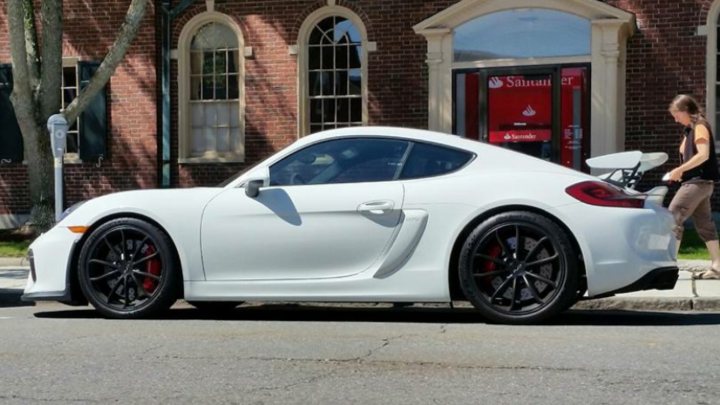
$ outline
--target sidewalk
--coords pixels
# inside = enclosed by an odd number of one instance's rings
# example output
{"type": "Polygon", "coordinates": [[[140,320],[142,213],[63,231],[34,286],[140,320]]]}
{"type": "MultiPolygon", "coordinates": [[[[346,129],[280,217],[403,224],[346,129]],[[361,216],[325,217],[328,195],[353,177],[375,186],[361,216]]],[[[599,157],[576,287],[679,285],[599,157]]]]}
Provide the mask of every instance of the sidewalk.
{"type": "Polygon", "coordinates": [[[592,300],[582,301],[576,304],[574,308],[579,309],[612,309],[635,310],[696,311],[720,311],[720,280],[692,280],[692,273],[706,270],[709,266],[709,260],[682,260],[677,263],[680,270],[679,278],[673,290],[648,290],[616,295],[612,297],[592,300]]]}
{"type": "MultiPolygon", "coordinates": [[[[650,290],[621,294],[607,298],[583,301],[576,304],[574,308],[579,309],[614,309],[637,310],[694,311],[720,311],[720,280],[695,280],[691,278],[692,272],[705,270],[710,263],[704,261],[679,261],[680,275],[674,290],[650,290]]],[[[26,283],[29,269],[26,259],[0,257],[0,292],[10,293],[19,296],[26,283]]]]}

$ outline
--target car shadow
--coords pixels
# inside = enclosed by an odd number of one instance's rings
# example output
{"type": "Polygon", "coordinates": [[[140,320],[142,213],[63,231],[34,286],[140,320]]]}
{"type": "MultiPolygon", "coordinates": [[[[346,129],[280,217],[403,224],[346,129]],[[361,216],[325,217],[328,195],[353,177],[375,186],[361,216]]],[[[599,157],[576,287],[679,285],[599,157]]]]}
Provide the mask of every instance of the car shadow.
{"type": "MultiPolygon", "coordinates": [[[[360,307],[302,304],[265,304],[251,305],[245,304],[233,310],[217,313],[206,312],[184,305],[178,305],[152,319],[167,320],[217,320],[240,321],[313,322],[366,322],[411,323],[464,324],[485,324],[490,323],[472,308],[436,308],[420,306],[413,306],[396,308],[381,304],[377,306],[368,305],[360,307]]],[[[549,326],[670,326],[693,325],[720,325],[720,313],[706,312],[661,312],[634,310],[570,310],[540,325],[549,326]]],[[[53,311],[42,311],[34,313],[37,318],[70,319],[86,319],[101,318],[100,314],[88,307],[77,307],[76,309],[53,311]]]]}
{"type": "Polygon", "coordinates": [[[36,304],[33,302],[27,302],[21,301],[21,297],[23,293],[23,289],[4,289],[0,288],[0,308],[14,307],[27,306],[33,306],[36,304]]]}

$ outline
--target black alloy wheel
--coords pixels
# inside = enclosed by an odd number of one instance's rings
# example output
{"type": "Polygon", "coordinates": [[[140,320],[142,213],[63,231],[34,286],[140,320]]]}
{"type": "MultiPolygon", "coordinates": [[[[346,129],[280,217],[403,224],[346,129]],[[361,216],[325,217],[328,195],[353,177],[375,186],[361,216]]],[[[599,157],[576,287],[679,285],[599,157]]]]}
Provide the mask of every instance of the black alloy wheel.
{"type": "Polygon", "coordinates": [[[141,318],[150,316],[167,309],[174,303],[180,290],[181,276],[173,246],[168,236],[154,225],[135,218],[121,218],[107,222],[94,230],[82,247],[78,266],[80,287],[90,303],[104,316],[114,318],[141,318]]]}
{"type": "Polygon", "coordinates": [[[577,300],[578,268],[578,257],[564,230],[546,217],[531,212],[515,211],[496,215],[477,226],[469,235],[462,248],[459,265],[460,285],[467,299],[486,317],[495,322],[523,324],[540,322],[570,307],[577,300]]]}

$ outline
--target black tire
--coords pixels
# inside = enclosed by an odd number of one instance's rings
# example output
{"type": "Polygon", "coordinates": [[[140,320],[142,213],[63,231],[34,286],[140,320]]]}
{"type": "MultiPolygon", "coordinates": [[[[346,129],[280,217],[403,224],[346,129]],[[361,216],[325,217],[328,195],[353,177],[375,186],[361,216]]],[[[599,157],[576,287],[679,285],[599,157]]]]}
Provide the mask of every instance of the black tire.
{"type": "Polygon", "coordinates": [[[538,214],[522,211],[514,211],[498,214],[481,223],[469,234],[462,247],[459,263],[459,275],[460,285],[466,297],[484,317],[495,322],[515,324],[528,324],[541,322],[570,307],[577,299],[579,270],[577,253],[564,230],[551,220],[538,214]]]}
{"type": "Polygon", "coordinates": [[[189,304],[193,306],[197,309],[205,313],[210,314],[220,314],[229,312],[233,310],[243,302],[237,301],[188,301],[189,304]]]}
{"type": "Polygon", "coordinates": [[[118,218],[103,224],[94,230],[83,245],[78,264],[78,277],[81,290],[91,305],[105,317],[134,319],[149,317],[166,310],[175,302],[179,294],[182,278],[173,246],[168,236],[156,226],[135,218],[118,218]]]}

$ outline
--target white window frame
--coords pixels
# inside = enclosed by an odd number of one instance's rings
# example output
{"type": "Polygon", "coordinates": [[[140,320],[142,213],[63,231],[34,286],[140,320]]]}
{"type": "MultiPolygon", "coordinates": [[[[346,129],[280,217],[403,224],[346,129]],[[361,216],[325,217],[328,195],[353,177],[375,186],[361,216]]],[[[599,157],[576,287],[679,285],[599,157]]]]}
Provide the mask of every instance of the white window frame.
{"type": "MultiPolygon", "coordinates": [[[[64,90],[71,87],[65,86],[64,79],[64,70],[67,68],[73,68],[75,72],[75,82],[76,98],[80,91],[79,63],[80,59],[77,57],[62,57],[62,68],[63,70],[61,80],[61,106],[64,106],[65,101],[64,96],[64,90]]],[[[67,164],[77,164],[82,163],[78,149],[78,153],[65,153],[63,156],[63,162],[67,164]]],[[[68,130],[67,137],[73,136],[77,136],[77,143],[79,149],[81,140],[79,134],[81,122],[81,115],[76,120],[76,125],[74,130],[68,130]]],[[[73,123],[69,123],[68,128],[72,127],[73,123]]]]}
{"type": "Polygon", "coordinates": [[[182,164],[205,163],[225,163],[244,162],[245,158],[245,70],[244,37],[240,28],[233,18],[225,14],[213,11],[208,11],[197,15],[185,24],[179,37],[178,46],[178,146],[178,162],[182,164]],[[238,38],[238,96],[238,108],[240,140],[234,152],[220,153],[212,156],[196,157],[191,157],[192,145],[192,115],[190,105],[190,94],[191,60],[190,53],[192,40],[200,29],[210,23],[218,23],[230,28],[238,38]]]}
{"type": "Polygon", "coordinates": [[[368,94],[368,53],[374,45],[368,41],[367,31],[360,17],[351,10],[345,7],[334,5],[329,5],[318,9],[309,15],[304,21],[299,30],[297,43],[298,57],[297,69],[298,73],[298,134],[300,138],[310,133],[310,106],[308,78],[309,74],[309,39],[312,32],[318,23],[329,17],[341,17],[350,21],[360,33],[361,39],[361,94],[362,116],[362,125],[367,125],[368,119],[368,110],[367,106],[368,94]]]}

